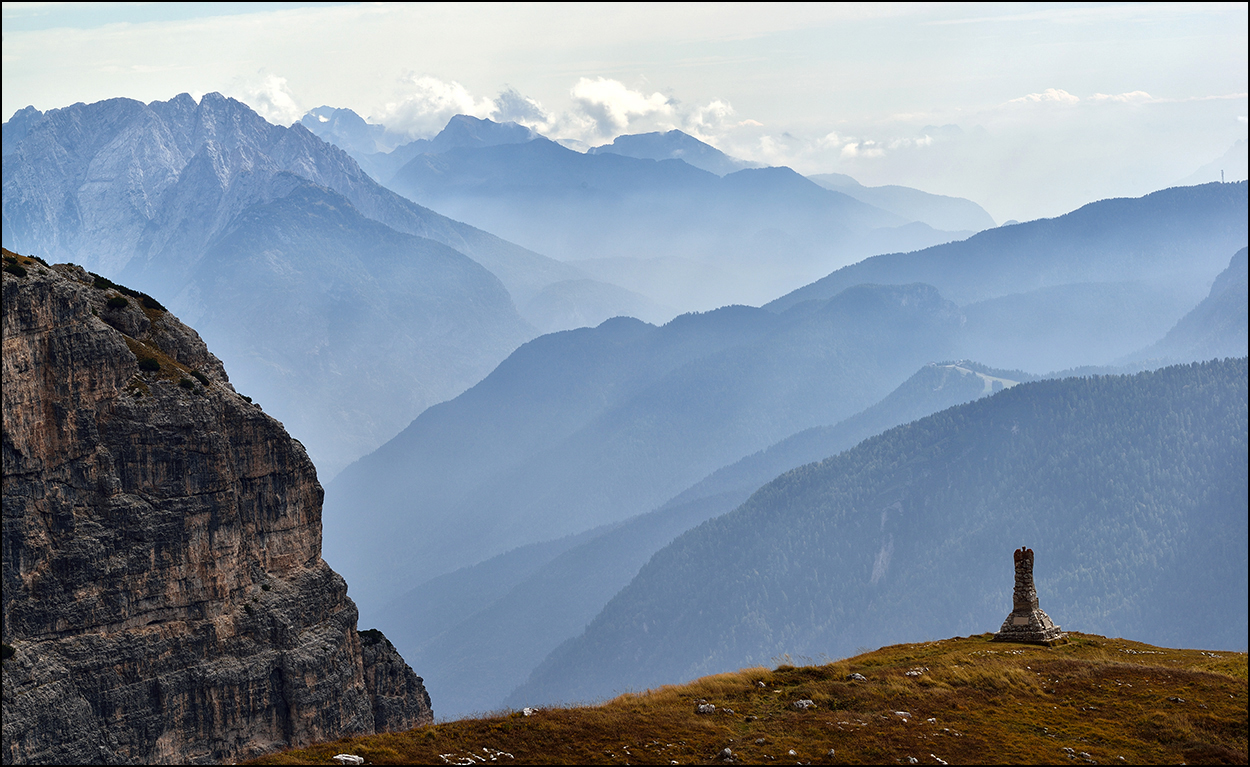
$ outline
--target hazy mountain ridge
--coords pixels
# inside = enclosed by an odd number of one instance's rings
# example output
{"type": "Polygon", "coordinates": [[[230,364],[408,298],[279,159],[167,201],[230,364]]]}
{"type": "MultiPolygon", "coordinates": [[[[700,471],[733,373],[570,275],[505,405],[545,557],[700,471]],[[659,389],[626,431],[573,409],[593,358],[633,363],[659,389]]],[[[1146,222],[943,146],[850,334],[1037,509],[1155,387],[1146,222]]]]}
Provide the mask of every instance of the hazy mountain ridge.
{"type": "Polygon", "coordinates": [[[864,186],[850,176],[838,173],[807,175],[811,180],[826,188],[846,194],[867,203],[914,221],[922,222],[935,229],[953,231],[967,230],[971,233],[996,226],[994,220],[979,204],[967,199],[929,193],[899,185],[886,185],[874,187],[864,186]]]}
{"type": "Polygon", "coordinates": [[[839,424],[808,429],[720,470],[653,510],[606,530],[583,533],[584,542],[552,541],[542,553],[532,546],[495,557],[489,589],[497,593],[488,600],[457,598],[466,582],[479,582],[484,563],[436,578],[390,603],[383,611],[392,621],[389,632],[409,658],[419,665],[443,712],[450,716],[497,707],[507,693],[523,682],[533,667],[566,639],[576,636],[610,599],[633,578],[650,557],[682,533],[704,521],[733,510],[762,485],[792,468],[828,457],[890,427],[987,394],[1030,376],[1014,371],[996,371],[968,362],[926,365],[882,401],[839,424]],[[436,612],[445,619],[436,627],[422,626],[419,617],[436,612]],[[530,562],[529,567],[502,567],[504,559],[530,562]],[[438,607],[455,599],[461,609],[453,613],[438,607]]]}
{"type": "Polygon", "coordinates": [[[386,184],[403,165],[422,154],[438,154],[454,148],[490,146],[506,143],[522,143],[538,137],[535,132],[514,122],[496,122],[462,114],[453,116],[445,127],[431,139],[410,139],[391,133],[385,126],[367,123],[352,110],[323,106],[306,113],[300,123],[324,140],[341,148],[350,155],[378,182],[386,184]]]}
{"type": "MultiPolygon", "coordinates": [[[[953,346],[962,316],[928,286],[882,287],[860,286],[812,310],[781,315],[746,307],[731,307],[702,315],[686,315],[658,329],[633,320],[614,320],[598,328],[548,336],[524,346],[477,387],[453,401],[427,411],[393,441],[343,472],[328,489],[328,557],[365,588],[386,589],[385,582],[407,577],[411,584],[526,542],[570,533],[644,513],[720,466],[809,425],[835,422],[881,398],[936,353],[953,346]],[[547,350],[571,355],[563,366],[533,364],[547,350]],[[364,531],[386,531],[381,545],[365,540],[364,531]]],[[[366,616],[378,606],[361,597],[366,616]]]]}
{"type": "Polygon", "coordinates": [[[917,247],[965,236],[914,227],[898,230],[909,220],[823,188],[787,168],[746,169],[721,177],[679,160],[640,159],[610,152],[583,155],[540,137],[527,142],[461,148],[415,157],[388,182],[393,189],[420,203],[576,265],[600,280],[617,284],[679,310],[706,309],[733,303],[758,303],[846,263],[894,243],[917,247]]]}
{"type": "MultiPolygon", "coordinates": [[[[1138,337],[1158,339],[1170,328],[1169,312],[1179,317],[1187,307],[1157,285],[1102,284],[1045,287],[1025,296],[1009,296],[968,305],[949,349],[958,354],[999,349],[1036,370],[1069,369],[1080,363],[1111,361],[1138,337]],[[1117,324],[1134,326],[1131,338],[1100,341],[1098,334],[1117,324]],[[1151,304],[1137,304],[1133,298],[1154,291],[1151,304]]],[[[1037,377],[1027,372],[995,370],[972,363],[928,368],[920,372],[947,379],[942,386],[935,381],[928,385],[935,396],[927,400],[919,373],[910,391],[904,387],[871,410],[832,427],[837,418],[810,422],[815,427],[801,433],[779,434],[756,448],[787,438],[758,455],[723,455],[722,466],[707,466],[707,478],[692,477],[686,488],[673,487],[668,498],[650,498],[649,508],[662,507],[578,548],[587,552],[598,545],[602,564],[626,571],[643,563],[655,549],[605,546],[604,541],[668,529],[670,510],[675,518],[693,508],[688,504],[716,494],[720,500],[685,518],[693,523],[730,511],[744,497],[779,474],[809,462],[821,460],[889,427],[993,391],[995,377],[1004,385],[1037,377]],[[943,399],[959,390],[961,399],[943,399]]],[[[529,642],[520,640],[496,649],[487,637],[519,635],[508,615],[538,621],[537,615],[550,615],[549,626],[567,627],[588,617],[557,604],[551,609],[532,599],[535,583],[518,583],[510,596],[464,620],[480,638],[470,643],[487,657],[507,657],[519,665],[533,660],[527,655],[550,638],[529,642]]],[[[491,483],[484,483],[463,507],[475,510],[519,502],[516,489],[533,486],[551,490],[536,507],[549,508],[569,498],[552,489],[569,487],[567,476],[533,469],[537,464],[520,464],[491,483]]],[[[419,650],[437,679],[445,673],[458,680],[457,665],[467,668],[466,648],[451,639],[465,632],[450,631],[443,642],[419,650]]],[[[586,442],[576,442],[554,466],[586,466],[565,471],[578,476],[601,473],[605,464],[586,460],[597,451],[608,456],[599,442],[610,432],[590,431],[586,442]]],[[[1052,261],[1064,265],[1069,240],[1059,239],[1036,247],[1034,256],[1012,272],[1025,282],[1046,274],[1052,261]]],[[[621,584],[598,587],[589,572],[580,576],[588,591],[583,592],[577,576],[565,575],[563,591],[571,603],[588,604],[591,591],[601,600],[621,584]]],[[[494,690],[504,678],[515,678],[516,668],[492,671],[489,663],[474,663],[476,677],[457,689],[494,690]]],[[[719,375],[688,386],[688,391],[718,390],[750,369],[737,363],[724,366],[719,375]]],[[[1156,215],[1151,199],[1128,201],[1118,212],[1120,223],[1156,215]]],[[[492,706],[494,702],[452,692],[453,704],[472,710],[492,706]]],[[[820,300],[794,305],[786,314],[796,318],[820,311],[820,300]]],[[[666,433],[652,432],[638,440],[658,451],[673,437],[666,433]]],[[[719,414],[694,417],[691,429],[714,430],[719,414]]],[[[1192,238],[1191,231],[1174,232],[1171,247],[1180,252],[1192,238]]],[[[637,491],[628,484],[603,492],[619,499],[637,491]]],[[[676,433],[682,431],[685,415],[661,420],[676,433]]],[[[1079,373],[1124,372],[1110,368],[1085,369],[1079,373]]],[[[1098,216],[1084,222],[1085,229],[1098,229],[1098,216]]],[[[411,595],[406,609],[412,609],[422,598],[411,595]]],[[[636,513],[648,512],[648,504],[639,503],[636,513]]],[[[403,613],[398,600],[388,611],[403,613]]],[[[654,483],[658,475],[651,473],[644,483],[654,483]]],[[[851,290],[844,299],[853,306],[851,290]]],[[[376,488],[389,480],[368,483],[376,488]]],[[[688,406],[698,414],[700,404],[688,406]]],[[[536,571],[534,579],[547,577],[536,571]]]]}
{"type": "Polygon", "coordinates": [[[396,420],[460,393],[464,385],[488,375],[495,362],[534,335],[517,314],[505,287],[488,270],[445,245],[394,230],[364,217],[342,197],[329,190],[298,182],[287,196],[247,208],[206,250],[186,283],[201,304],[200,321],[213,329],[205,334],[231,359],[250,359],[266,366],[267,376],[247,379],[248,393],[286,417],[303,439],[316,446],[334,445],[343,457],[367,453],[397,428],[396,420]]]}
{"type": "Polygon", "coordinates": [[[1250,317],[1250,300],[1247,286],[1250,276],[1247,266],[1247,248],[1242,248],[1232,258],[1227,268],[1217,276],[1207,297],[1186,315],[1157,343],[1131,356],[1132,361],[1161,359],[1170,362],[1180,362],[1226,356],[1245,356],[1250,345],[1247,328],[1250,317]]]}
{"type": "Polygon", "coordinates": [[[971,303],[963,307],[967,322],[960,353],[1001,366],[1024,367],[1040,372],[1110,363],[1162,336],[1196,303],[1189,290],[1179,290],[1161,281],[1127,281],[1058,285],[971,303]]]}
{"type": "Polygon", "coordinates": [[[320,138],[346,151],[367,171],[368,169],[360,159],[362,155],[389,153],[401,145],[411,143],[406,136],[393,133],[383,125],[368,122],[351,109],[331,107],[324,105],[306,112],[300,119],[300,124],[320,138]]]}
{"type": "Polygon", "coordinates": [[[674,129],[669,131],[617,136],[611,143],[589,149],[588,154],[618,154],[634,158],[655,160],[676,159],[706,171],[722,176],[744,169],[764,167],[759,163],[737,159],[679,130],[674,129]]]}
{"type": "MultiPolygon", "coordinates": [[[[549,284],[586,279],[582,272],[425,209],[376,184],[345,152],[320,140],[302,126],[275,127],[240,102],[211,93],[196,102],[186,95],[147,105],[125,98],[41,112],[26,109],[5,125],[4,245],[75,262],[153,293],[170,296],[170,305],[193,322],[230,360],[240,385],[256,394],[306,442],[327,474],[384,440],[429,405],[465,390],[535,331],[516,315],[513,302],[528,307],[549,284]],[[368,306],[387,302],[386,295],[418,294],[452,312],[431,324],[427,308],[393,302],[387,319],[372,322],[379,349],[391,347],[391,355],[373,360],[359,354],[363,344],[334,347],[333,333],[313,339],[267,301],[232,308],[226,300],[243,294],[212,266],[222,243],[244,222],[261,240],[291,223],[280,216],[269,223],[253,209],[287,198],[288,218],[292,202],[326,199],[306,190],[316,186],[330,191],[356,212],[337,222],[359,230],[312,230],[327,221],[310,208],[308,224],[289,231],[311,251],[298,252],[286,244],[269,254],[253,253],[279,297],[303,290],[310,303],[342,301],[348,295],[336,271],[344,265],[316,254],[316,242],[377,238],[370,219],[403,234],[425,238],[426,246],[408,239],[409,247],[428,253],[447,245],[441,259],[463,259],[443,294],[461,298],[455,308],[416,275],[398,283],[374,281],[368,306]],[[363,396],[324,398],[325,355],[339,360],[329,365],[367,382],[363,396]],[[445,366],[434,351],[439,344],[458,361],[445,366]],[[333,426],[317,423],[320,413],[335,413],[333,426]],[[418,335],[434,340],[425,349],[410,342],[418,335]],[[241,327],[232,309],[257,321],[241,327]],[[293,353],[312,356],[292,366],[293,353]],[[483,333],[475,339],[464,328],[479,328],[483,333]],[[296,334],[284,339],[279,328],[296,334]]],[[[573,308],[543,315],[547,324],[581,312],[595,319],[612,311],[610,303],[628,295],[598,294],[583,312],[576,291],[556,295],[573,308]]],[[[334,336],[347,343],[350,333],[334,336]]]]}
{"type": "Polygon", "coordinates": [[[1140,198],[1118,198],[1091,203],[1063,216],[1004,226],[978,233],[965,241],[938,245],[918,252],[877,255],[843,268],[767,304],[766,308],[779,311],[806,300],[831,296],[851,285],[867,282],[887,284],[921,281],[936,287],[959,305],[1054,286],[1077,283],[1139,281],[1173,281],[1190,294],[1191,305],[1201,299],[1211,278],[1226,266],[1228,255],[1247,245],[1247,182],[1164,189],[1140,198]]]}
{"type": "Polygon", "coordinates": [[[1245,358],[1174,367],[1144,374],[1032,382],[889,431],[837,457],[786,474],[759,491],[739,509],[690,531],[659,553],[578,637],[555,651],[505,705],[600,698],[624,687],[640,688],[761,662],[781,653],[843,655],[848,647],[888,642],[903,636],[961,634],[967,626],[996,625],[1005,609],[995,577],[999,553],[1023,542],[1039,551],[1038,586],[1043,606],[1060,625],[1160,637],[1202,646],[1244,646],[1246,627],[1246,363],[1245,358]],[[1199,571],[1185,565],[1196,558],[1208,565],[1199,571]]]}
{"type": "Polygon", "coordinates": [[[1022,371],[1008,371],[993,369],[968,360],[928,364],[875,405],[836,424],[813,427],[794,434],[765,449],[718,470],[675,497],[670,503],[680,503],[728,491],[753,492],[768,481],[793,468],[838,454],[863,440],[901,424],[910,422],[955,405],[988,395],[1036,377],[1022,371]]]}
{"type": "Polygon", "coordinates": [[[1247,234],[1247,184],[1243,183],[1167,189],[1141,198],[1094,202],[1064,216],[987,230],[961,241],[914,252],[878,255],[842,269],[764,306],[779,311],[813,298],[822,298],[861,282],[899,283],[925,281],[962,306],[969,322],[958,355],[999,367],[1028,369],[1036,372],[1110,363],[1155,342],[1206,295],[1211,281],[1228,263],[1228,255],[1245,246],[1247,234]]]}
{"type": "Polygon", "coordinates": [[[1201,167],[1193,173],[1178,181],[1176,185],[1190,185],[1217,182],[1233,182],[1245,179],[1250,171],[1250,161],[1248,161],[1248,144],[1244,137],[1234,142],[1222,156],[1201,167]]]}

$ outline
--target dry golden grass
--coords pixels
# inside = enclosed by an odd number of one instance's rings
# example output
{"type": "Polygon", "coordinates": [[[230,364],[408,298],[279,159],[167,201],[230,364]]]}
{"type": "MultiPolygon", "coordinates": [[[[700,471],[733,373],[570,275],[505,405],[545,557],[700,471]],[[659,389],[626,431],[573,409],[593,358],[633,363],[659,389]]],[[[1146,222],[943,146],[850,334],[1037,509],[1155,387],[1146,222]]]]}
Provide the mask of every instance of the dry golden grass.
{"type": "Polygon", "coordinates": [[[739,763],[894,763],[914,758],[923,764],[990,763],[1247,763],[1247,655],[1158,648],[1125,640],[1072,633],[1072,642],[1054,648],[990,642],[990,634],[925,643],[892,646],[822,666],[754,668],[620,697],[600,705],[543,710],[528,718],[517,712],[432,725],[404,733],[351,738],[264,757],[256,764],[330,764],[335,753],[354,753],[374,764],[501,764],[678,764],[720,762],[721,749],[730,748],[739,763]],[[718,707],[714,715],[697,715],[694,708],[701,699],[718,707]],[[797,712],[790,704],[806,697],[816,708],[797,712]],[[867,682],[847,681],[848,674],[864,674],[867,682]]]}

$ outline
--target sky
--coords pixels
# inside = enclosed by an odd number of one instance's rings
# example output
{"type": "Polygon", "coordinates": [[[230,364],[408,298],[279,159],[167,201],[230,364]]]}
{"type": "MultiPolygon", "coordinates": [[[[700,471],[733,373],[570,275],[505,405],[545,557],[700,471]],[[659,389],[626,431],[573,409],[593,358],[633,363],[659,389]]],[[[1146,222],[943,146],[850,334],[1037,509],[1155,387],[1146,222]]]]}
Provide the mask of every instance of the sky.
{"type": "MultiPolygon", "coordinates": [[[[240,99],[274,122],[289,125],[317,106],[347,107],[407,138],[431,137],[456,113],[520,122],[575,146],[598,146],[620,135],[678,128],[742,159],[792,167],[804,174],[843,172],[868,185],[897,184],[974,199],[999,222],[1058,215],[1099,198],[1143,195],[1188,179],[1203,166],[1218,178],[1217,160],[1247,136],[1247,4],[666,4],[550,5],[314,3],[3,3],[3,117],[29,105],[44,110],[121,96],[148,102],[215,91],[240,99]]],[[[1227,179],[1246,178],[1244,144],[1226,169],[1227,179]]]]}

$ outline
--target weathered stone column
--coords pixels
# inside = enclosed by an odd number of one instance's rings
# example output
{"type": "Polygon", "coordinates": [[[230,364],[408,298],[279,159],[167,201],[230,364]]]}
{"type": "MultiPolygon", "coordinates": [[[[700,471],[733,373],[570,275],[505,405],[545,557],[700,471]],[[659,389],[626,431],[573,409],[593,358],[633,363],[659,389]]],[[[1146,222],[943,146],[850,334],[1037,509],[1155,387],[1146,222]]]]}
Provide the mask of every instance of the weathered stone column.
{"type": "Polygon", "coordinates": [[[993,641],[1005,641],[1050,644],[1067,636],[1040,608],[1033,577],[1034,552],[1030,549],[1023,547],[1014,552],[1015,582],[1013,592],[1013,607],[993,641]]]}
{"type": "Polygon", "coordinates": [[[1014,552],[1015,568],[1015,584],[1013,594],[1013,613],[1021,613],[1038,609],[1039,605],[1033,578],[1034,553],[1032,549],[1022,548],[1014,552]]]}

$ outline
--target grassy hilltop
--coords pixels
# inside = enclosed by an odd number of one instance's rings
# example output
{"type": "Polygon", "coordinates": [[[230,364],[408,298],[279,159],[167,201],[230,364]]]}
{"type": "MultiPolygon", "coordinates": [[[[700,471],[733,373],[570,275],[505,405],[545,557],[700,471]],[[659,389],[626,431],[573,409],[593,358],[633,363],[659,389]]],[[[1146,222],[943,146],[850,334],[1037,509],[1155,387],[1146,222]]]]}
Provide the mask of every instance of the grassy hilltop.
{"type": "Polygon", "coordinates": [[[425,763],[608,764],[769,763],[1043,763],[1247,763],[1247,654],[1170,649],[1071,631],[1069,643],[1054,648],[991,642],[991,634],[888,647],[824,665],[749,669],[619,697],[600,705],[503,713],[428,726],[404,733],[352,738],[269,756],[255,764],[330,764],[335,753],[357,754],[373,764],[425,763]],[[696,713],[701,701],[715,706],[715,713],[696,713]],[[808,699],[815,705],[802,711],[794,703],[808,699]]]}

